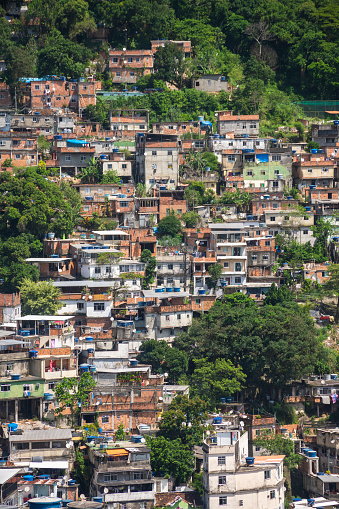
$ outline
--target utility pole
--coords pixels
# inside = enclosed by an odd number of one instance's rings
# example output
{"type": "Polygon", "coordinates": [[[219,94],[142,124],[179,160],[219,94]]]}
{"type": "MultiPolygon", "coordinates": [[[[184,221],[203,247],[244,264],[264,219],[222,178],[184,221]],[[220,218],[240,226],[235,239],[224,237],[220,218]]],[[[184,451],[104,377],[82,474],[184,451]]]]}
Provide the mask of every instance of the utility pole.
{"type": "Polygon", "coordinates": [[[15,113],[17,113],[17,87],[15,87],[15,113]]]}
{"type": "Polygon", "coordinates": [[[186,293],[187,289],[187,261],[188,247],[184,244],[182,244],[181,247],[182,251],[184,255],[184,290],[186,293]]]}

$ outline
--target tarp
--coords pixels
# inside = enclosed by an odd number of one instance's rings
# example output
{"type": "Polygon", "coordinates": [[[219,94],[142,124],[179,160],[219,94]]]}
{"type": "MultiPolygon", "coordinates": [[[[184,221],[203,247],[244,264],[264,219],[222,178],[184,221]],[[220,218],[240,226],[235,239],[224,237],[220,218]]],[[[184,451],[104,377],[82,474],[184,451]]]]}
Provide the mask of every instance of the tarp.
{"type": "Polygon", "coordinates": [[[265,162],[269,162],[269,155],[267,154],[256,154],[256,159],[260,162],[264,163],[265,162]]]}

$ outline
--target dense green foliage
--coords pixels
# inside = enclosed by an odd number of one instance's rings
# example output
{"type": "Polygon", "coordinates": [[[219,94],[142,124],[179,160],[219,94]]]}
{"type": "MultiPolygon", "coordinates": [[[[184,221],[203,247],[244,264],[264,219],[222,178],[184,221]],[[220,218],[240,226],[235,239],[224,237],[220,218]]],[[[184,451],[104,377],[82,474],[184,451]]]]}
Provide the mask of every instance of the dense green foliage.
{"type": "Polygon", "coordinates": [[[62,306],[62,303],[58,300],[61,295],[61,291],[58,287],[54,286],[52,281],[43,281],[35,282],[27,278],[25,278],[20,286],[21,297],[23,313],[26,314],[42,314],[55,315],[62,306]]]}
{"type": "Polygon", "coordinates": [[[82,373],[79,379],[77,378],[65,378],[55,386],[54,391],[60,405],[55,410],[55,414],[61,417],[65,417],[69,420],[71,425],[73,426],[77,424],[77,420],[80,413],[80,408],[85,407],[89,405],[89,393],[95,388],[96,383],[90,373],[82,373]]]}
{"type": "Polygon", "coordinates": [[[241,367],[247,378],[247,385],[259,387],[267,383],[280,387],[291,378],[298,379],[302,374],[309,373],[313,370],[319,345],[313,322],[308,313],[308,309],[301,307],[294,303],[285,302],[274,306],[268,305],[258,309],[255,304],[245,297],[236,304],[233,296],[231,301],[217,302],[208,313],[195,320],[187,333],[181,333],[175,338],[174,347],[186,352],[189,358],[190,366],[193,361],[201,359],[214,363],[221,358],[229,360],[237,367],[241,367]]]}

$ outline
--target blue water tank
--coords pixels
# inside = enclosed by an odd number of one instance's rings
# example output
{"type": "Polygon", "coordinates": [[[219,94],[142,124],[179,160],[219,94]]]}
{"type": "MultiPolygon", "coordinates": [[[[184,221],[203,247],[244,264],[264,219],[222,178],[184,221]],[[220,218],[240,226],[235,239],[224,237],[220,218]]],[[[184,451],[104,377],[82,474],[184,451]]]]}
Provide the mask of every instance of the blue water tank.
{"type": "Polygon", "coordinates": [[[205,293],[205,290],[198,290],[198,294],[201,295],[205,295],[206,291],[205,293]]]}
{"type": "Polygon", "coordinates": [[[130,361],[130,366],[133,367],[137,366],[138,365],[138,361],[135,359],[131,360],[130,361]]]}
{"type": "Polygon", "coordinates": [[[218,416],[219,417],[214,417],[213,422],[215,424],[222,424],[222,417],[218,416]]]}
{"type": "Polygon", "coordinates": [[[166,292],[168,293],[173,292],[173,287],[166,287],[166,292]]]}
{"type": "Polygon", "coordinates": [[[337,380],[338,376],[337,374],[331,374],[331,379],[333,380],[337,380]]]}
{"type": "Polygon", "coordinates": [[[95,502],[99,502],[102,503],[103,501],[103,497],[101,496],[96,496],[98,497],[93,497],[93,501],[95,502]]]}
{"type": "Polygon", "coordinates": [[[16,381],[20,380],[20,374],[12,374],[11,376],[11,380],[16,381]]]}
{"type": "Polygon", "coordinates": [[[96,372],[96,366],[92,365],[89,367],[89,371],[93,373],[94,372],[96,372]]]}
{"type": "Polygon", "coordinates": [[[178,293],[179,291],[180,293],[180,287],[175,287],[174,286],[173,291],[178,293]]]}
{"type": "Polygon", "coordinates": [[[23,479],[26,481],[32,481],[34,480],[34,476],[32,475],[27,475],[23,476],[23,479]]]}
{"type": "Polygon", "coordinates": [[[29,357],[32,358],[36,358],[38,355],[38,351],[36,350],[33,350],[29,351],[29,357]]]}
{"type": "Polygon", "coordinates": [[[44,393],[44,399],[48,401],[52,400],[53,398],[53,394],[49,393],[44,393]]]}
{"type": "Polygon", "coordinates": [[[311,153],[313,154],[317,154],[318,153],[318,149],[311,149],[311,153]]]}
{"type": "Polygon", "coordinates": [[[29,499],[28,502],[30,509],[45,509],[56,508],[61,507],[62,502],[62,498],[52,497],[40,497],[36,498],[29,499]]]}
{"type": "Polygon", "coordinates": [[[223,404],[226,403],[226,398],[220,398],[220,402],[223,404]]]}
{"type": "Polygon", "coordinates": [[[226,399],[226,403],[232,403],[233,401],[233,397],[231,396],[229,396],[224,399],[226,399]]]}
{"type": "Polygon", "coordinates": [[[100,159],[102,160],[106,160],[107,158],[107,156],[102,154],[101,156],[100,154],[100,159]]]}
{"type": "Polygon", "coordinates": [[[307,456],[311,458],[317,457],[315,456],[317,455],[316,451],[310,450],[308,451],[307,452],[307,456]]]}
{"type": "Polygon", "coordinates": [[[93,341],[93,337],[88,336],[84,338],[86,339],[84,340],[89,341],[93,341]]]}
{"type": "Polygon", "coordinates": [[[254,462],[255,458],[253,457],[247,457],[245,458],[246,462],[246,465],[249,466],[254,465],[254,462]]]}
{"type": "Polygon", "coordinates": [[[62,505],[63,507],[67,507],[68,504],[74,501],[70,499],[63,499],[62,501],[62,505]]]}
{"type": "Polygon", "coordinates": [[[305,209],[307,211],[311,211],[311,207],[310,206],[306,206],[305,209]]]}

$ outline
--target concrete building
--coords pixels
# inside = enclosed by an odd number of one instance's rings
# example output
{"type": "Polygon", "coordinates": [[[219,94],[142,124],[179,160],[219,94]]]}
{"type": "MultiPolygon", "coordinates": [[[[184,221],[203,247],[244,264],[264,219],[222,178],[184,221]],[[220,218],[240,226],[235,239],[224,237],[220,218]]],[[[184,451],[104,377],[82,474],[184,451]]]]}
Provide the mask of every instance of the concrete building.
{"type": "Polygon", "coordinates": [[[152,50],[136,50],[123,48],[122,50],[114,49],[109,49],[109,71],[112,77],[113,83],[136,83],[137,79],[144,75],[151,74],[153,71],[154,56],[152,50]]]}
{"type": "Polygon", "coordinates": [[[247,264],[247,257],[245,237],[244,238],[243,223],[214,223],[210,225],[211,230],[216,242],[216,252],[218,264],[219,263],[223,265],[223,272],[220,281],[222,286],[241,286],[246,282],[247,264]]]}
{"type": "Polygon", "coordinates": [[[205,509],[218,509],[222,504],[233,509],[241,506],[251,509],[284,509],[284,497],[283,456],[266,456],[251,458],[250,465],[245,461],[248,454],[248,434],[232,427],[226,431],[216,431],[216,435],[205,440],[202,447],[203,451],[203,504],[205,509]]]}
{"type": "Polygon", "coordinates": [[[250,137],[259,137],[259,115],[241,115],[233,114],[233,111],[227,111],[225,110],[216,112],[217,114],[217,131],[219,135],[222,135],[230,133],[234,133],[234,137],[246,135],[250,137]]]}
{"type": "Polygon", "coordinates": [[[179,173],[179,150],[180,142],[175,135],[140,134],[136,138],[136,177],[145,184],[147,191],[157,184],[165,189],[175,189],[178,183],[179,173]]]}
{"type": "Polygon", "coordinates": [[[148,128],[149,120],[149,110],[145,109],[118,109],[110,111],[109,115],[110,123],[110,128],[111,130],[117,138],[131,139],[134,140],[136,133],[143,132],[147,132],[148,128]]]}
{"type": "Polygon", "coordinates": [[[207,75],[202,75],[197,79],[193,81],[194,87],[197,90],[209,93],[218,93],[221,91],[229,92],[229,86],[225,76],[218,74],[209,74],[207,75]]]}

